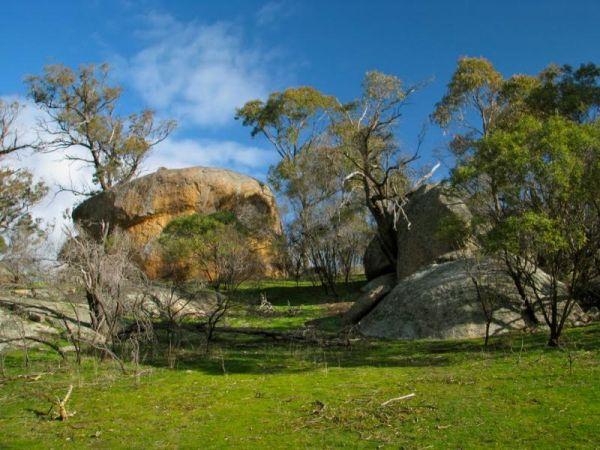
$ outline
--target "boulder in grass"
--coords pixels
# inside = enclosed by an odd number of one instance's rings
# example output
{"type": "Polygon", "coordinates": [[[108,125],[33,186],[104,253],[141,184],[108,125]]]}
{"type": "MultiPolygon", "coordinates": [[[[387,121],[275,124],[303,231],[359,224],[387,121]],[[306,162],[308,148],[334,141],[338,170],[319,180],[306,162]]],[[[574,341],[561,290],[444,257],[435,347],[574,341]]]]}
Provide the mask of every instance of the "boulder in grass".
{"type": "Polygon", "coordinates": [[[267,276],[279,274],[278,259],[274,245],[282,233],[281,221],[274,196],[266,185],[251,177],[225,169],[198,167],[181,169],[162,169],[102,192],[84,201],[73,212],[73,220],[93,234],[99,234],[100,224],[105,223],[123,230],[129,234],[139,250],[141,266],[150,279],[161,278],[169,274],[169,267],[155,241],[165,227],[175,218],[196,213],[209,214],[219,211],[230,211],[240,217],[251,217],[253,225],[260,229],[259,238],[252,242],[259,254],[267,276]]]}
{"type": "MultiPolygon", "coordinates": [[[[474,275],[479,282],[480,291],[493,312],[490,328],[490,336],[528,327],[527,315],[522,309],[522,302],[512,280],[506,273],[500,263],[491,258],[476,259],[467,258],[450,260],[440,264],[432,264],[400,281],[390,293],[381,300],[377,304],[359,323],[359,331],[366,336],[381,338],[402,339],[454,339],[484,337],[486,332],[486,319],[473,278],[474,275]]],[[[536,275],[540,292],[547,291],[551,277],[539,270],[536,275]]],[[[576,305],[571,313],[570,322],[574,323],[582,311],[576,305]]],[[[540,312],[536,312],[540,323],[544,323],[540,312]]]]}
{"type": "Polygon", "coordinates": [[[396,272],[399,280],[433,263],[441,256],[462,249],[464,245],[460,231],[465,229],[471,221],[471,213],[464,201],[459,198],[449,194],[448,189],[444,184],[426,184],[410,194],[405,210],[408,221],[402,220],[398,223],[397,239],[398,251],[396,272]],[[454,228],[456,236],[452,233],[454,228]]]}

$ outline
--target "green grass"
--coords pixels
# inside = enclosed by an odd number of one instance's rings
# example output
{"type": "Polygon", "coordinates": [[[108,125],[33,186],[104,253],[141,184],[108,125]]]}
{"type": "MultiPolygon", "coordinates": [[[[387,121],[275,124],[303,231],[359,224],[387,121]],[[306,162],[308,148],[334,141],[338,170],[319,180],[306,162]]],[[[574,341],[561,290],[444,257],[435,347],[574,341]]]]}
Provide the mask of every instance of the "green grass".
{"type": "MultiPolygon", "coordinates": [[[[490,347],[484,350],[481,340],[392,342],[388,341],[362,341],[350,347],[320,347],[274,342],[255,338],[220,335],[209,358],[202,355],[199,338],[189,335],[176,369],[169,369],[162,354],[148,355],[141,377],[120,374],[112,363],[86,358],[81,369],[72,364],[58,368],[57,357],[46,352],[34,351],[27,369],[21,352],[9,353],[4,362],[7,379],[0,387],[0,448],[274,448],[484,448],[599,448],[598,425],[600,421],[600,324],[566,331],[567,350],[546,349],[544,335],[510,335],[492,339],[490,347]],[[69,384],[75,385],[69,409],[77,413],[66,423],[50,420],[43,415],[49,404],[35,395],[39,392],[63,395],[69,384]],[[13,378],[24,373],[45,373],[37,382],[13,378]],[[385,400],[415,392],[415,398],[380,406],[385,400]]],[[[311,312],[332,299],[309,287],[265,286],[269,300],[281,307],[287,307],[287,298],[311,312]]],[[[248,286],[247,299],[255,295],[248,286]]]]}
{"type": "MultiPolygon", "coordinates": [[[[284,330],[298,328],[307,322],[325,318],[332,313],[330,305],[334,303],[355,301],[360,293],[358,288],[365,283],[364,277],[357,277],[347,284],[341,282],[336,288],[336,295],[326,292],[321,286],[314,286],[308,281],[263,281],[259,283],[250,283],[243,285],[236,294],[232,311],[228,314],[227,325],[239,327],[255,327],[278,330],[284,330]],[[259,303],[261,294],[266,295],[268,301],[274,305],[274,314],[270,316],[262,316],[256,313],[254,306],[259,303]]],[[[335,320],[330,320],[324,324],[333,330],[337,329],[335,320]]]]}

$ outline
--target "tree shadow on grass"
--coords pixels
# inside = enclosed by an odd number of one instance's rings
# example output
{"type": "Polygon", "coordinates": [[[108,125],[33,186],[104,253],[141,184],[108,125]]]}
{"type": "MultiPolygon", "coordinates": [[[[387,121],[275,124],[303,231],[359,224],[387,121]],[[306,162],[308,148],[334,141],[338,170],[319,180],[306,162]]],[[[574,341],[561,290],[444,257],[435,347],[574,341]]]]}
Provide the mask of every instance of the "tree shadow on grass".
{"type": "MultiPolygon", "coordinates": [[[[441,366],[451,364],[451,359],[447,357],[438,355],[416,355],[412,356],[388,355],[370,355],[366,353],[357,351],[324,349],[316,346],[296,346],[292,348],[281,345],[260,343],[255,345],[245,345],[246,351],[241,348],[221,350],[213,352],[210,357],[200,354],[189,354],[180,356],[177,365],[177,369],[190,370],[198,370],[211,375],[240,374],[288,374],[309,372],[326,367],[414,367],[441,366]]],[[[167,361],[157,360],[148,363],[159,366],[165,366],[167,361]]]]}
{"type": "Polygon", "coordinates": [[[261,294],[265,294],[269,302],[276,306],[284,306],[317,305],[325,303],[329,303],[349,301],[355,301],[360,294],[360,289],[364,284],[365,280],[358,280],[347,283],[338,283],[336,286],[336,295],[330,292],[326,293],[323,287],[309,285],[305,282],[298,286],[293,282],[272,284],[267,282],[254,285],[245,286],[236,293],[234,299],[240,302],[257,303],[261,294]]]}
{"type": "MultiPolygon", "coordinates": [[[[451,341],[428,340],[408,341],[364,340],[349,347],[337,346],[324,346],[285,342],[274,342],[268,339],[255,337],[233,338],[229,336],[218,335],[209,358],[201,351],[184,347],[177,364],[178,369],[198,370],[208,374],[288,374],[308,372],[329,367],[352,368],[365,367],[401,368],[416,367],[439,367],[456,365],[473,359],[477,353],[486,359],[501,358],[522,352],[543,351],[557,351],[546,348],[547,334],[541,332],[536,334],[513,333],[491,338],[489,346],[484,348],[482,339],[451,341]]],[[[575,345],[577,349],[596,348],[600,339],[600,326],[594,326],[568,330],[565,336],[565,341],[575,345]]],[[[145,362],[160,367],[166,367],[166,360],[157,359],[145,362]]]]}
{"type": "Polygon", "coordinates": [[[49,409],[44,411],[44,410],[33,408],[25,408],[25,412],[26,411],[33,414],[33,415],[39,419],[48,420],[52,419],[51,418],[49,409]]]}

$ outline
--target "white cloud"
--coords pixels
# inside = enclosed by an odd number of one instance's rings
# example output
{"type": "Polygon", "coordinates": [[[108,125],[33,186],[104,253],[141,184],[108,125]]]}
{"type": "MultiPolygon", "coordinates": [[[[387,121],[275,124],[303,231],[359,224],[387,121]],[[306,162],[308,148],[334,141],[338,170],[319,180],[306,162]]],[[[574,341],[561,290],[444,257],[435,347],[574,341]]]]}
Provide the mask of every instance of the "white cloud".
{"type": "Polygon", "coordinates": [[[148,105],[162,112],[176,117],[184,124],[193,124],[207,126],[223,125],[233,120],[235,109],[251,99],[265,97],[268,91],[272,76],[267,67],[268,59],[265,53],[244,44],[241,31],[230,23],[220,22],[208,25],[192,22],[182,23],[167,15],[150,14],[147,18],[147,28],[137,34],[148,44],[143,49],[125,62],[126,77],[148,105]]]}
{"type": "MultiPolygon", "coordinates": [[[[50,238],[53,244],[58,245],[62,240],[63,227],[71,223],[69,219],[65,220],[64,213],[67,209],[72,209],[74,204],[82,199],[69,192],[60,192],[58,186],[85,186],[91,178],[91,169],[76,162],[65,162],[61,153],[38,153],[31,151],[23,151],[16,154],[12,154],[1,161],[2,165],[7,165],[12,168],[19,168],[26,169],[33,173],[36,180],[43,180],[49,188],[49,193],[40,203],[33,207],[32,212],[35,217],[42,218],[46,224],[54,224],[54,229],[50,238]]],[[[1,98],[6,101],[13,101],[17,100],[24,106],[17,119],[15,126],[21,142],[33,142],[36,138],[36,124],[38,119],[44,118],[44,114],[29,101],[13,96],[1,98]]],[[[72,149],[71,154],[82,154],[83,149],[72,149]]]]}
{"type": "Polygon", "coordinates": [[[280,1],[270,1],[263,5],[256,13],[256,21],[259,26],[268,26],[279,22],[291,16],[295,10],[295,5],[289,1],[282,0],[280,1]]]}

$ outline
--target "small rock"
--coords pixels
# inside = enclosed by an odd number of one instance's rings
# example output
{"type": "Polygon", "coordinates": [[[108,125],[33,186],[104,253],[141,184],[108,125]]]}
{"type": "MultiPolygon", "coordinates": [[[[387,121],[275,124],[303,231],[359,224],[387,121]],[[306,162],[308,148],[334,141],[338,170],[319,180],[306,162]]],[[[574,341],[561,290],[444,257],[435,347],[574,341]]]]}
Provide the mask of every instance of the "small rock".
{"type": "Polygon", "coordinates": [[[27,316],[28,319],[34,322],[42,322],[44,318],[41,314],[34,312],[29,312],[27,316]]]}

